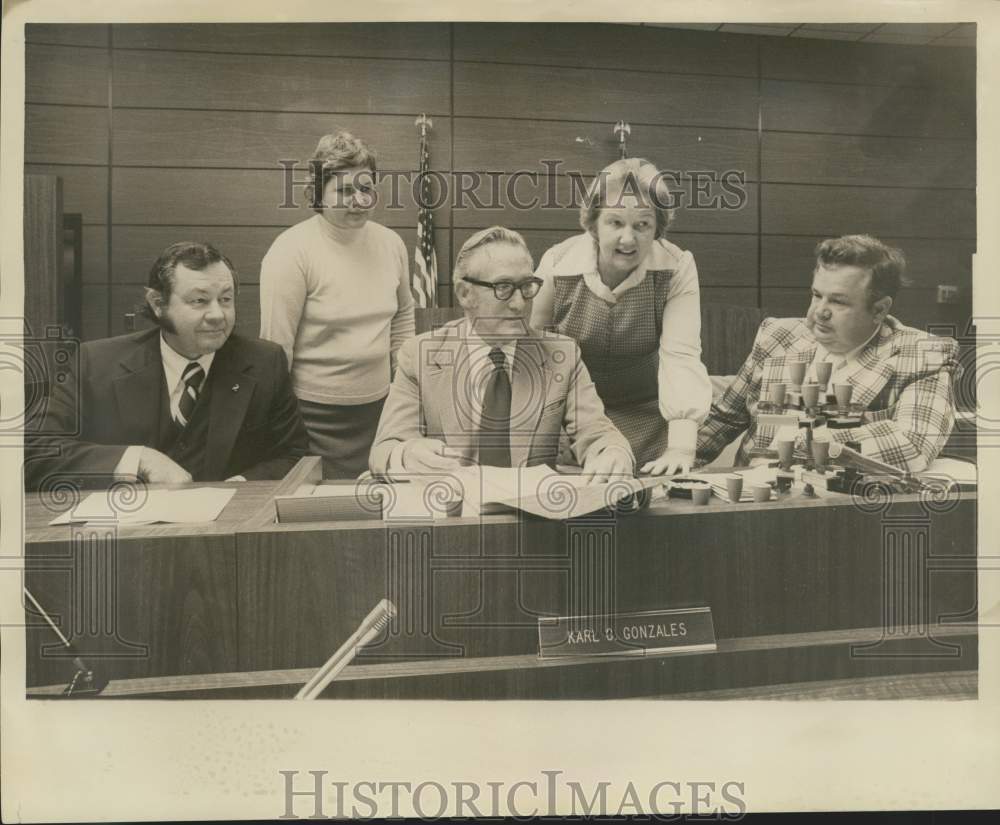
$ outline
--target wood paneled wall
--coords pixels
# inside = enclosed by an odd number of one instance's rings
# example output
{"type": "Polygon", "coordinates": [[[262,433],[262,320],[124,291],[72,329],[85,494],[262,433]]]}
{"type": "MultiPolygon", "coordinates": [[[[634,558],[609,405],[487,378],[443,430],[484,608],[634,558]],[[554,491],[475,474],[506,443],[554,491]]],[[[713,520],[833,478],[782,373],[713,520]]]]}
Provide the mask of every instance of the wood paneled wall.
{"type": "MultiPolygon", "coordinates": [[[[914,326],[953,321],[963,327],[971,312],[971,255],[975,248],[975,54],[972,49],[896,46],[608,25],[430,24],[148,25],[32,25],[27,28],[26,169],[62,176],[66,211],[84,214],[84,337],[122,333],[123,313],[139,301],[148,268],[164,245],[185,238],[212,240],[233,259],[243,278],[238,324],[248,334],[257,332],[259,260],[282,229],[308,216],[301,187],[295,190],[300,209],[282,208],[285,189],[279,159],[307,161],[320,134],[346,127],[377,147],[382,170],[412,175],[418,164],[415,116],[424,111],[433,118],[432,168],[453,177],[452,197],[434,211],[442,297],[449,301],[450,263],[462,242],[477,229],[500,221],[522,231],[537,259],[549,246],[579,230],[573,190],[618,154],[610,125],[622,118],[633,126],[628,149],[680,174],[679,189],[692,196],[692,171],[743,172],[747,199],[736,208],[681,209],[671,237],[696,255],[705,300],[758,305],[770,314],[803,314],[814,245],[821,237],[868,231],[906,250],[913,284],[898,300],[899,316],[914,326]],[[959,305],[936,305],[936,284],[959,285],[959,305]],[[506,196],[510,184],[521,201],[554,200],[553,208],[518,209],[506,196]],[[459,173],[486,173],[477,188],[459,173]]],[[[402,185],[397,208],[388,208],[389,193],[384,186],[377,219],[398,231],[412,251],[416,211],[409,185],[402,185]]]]}

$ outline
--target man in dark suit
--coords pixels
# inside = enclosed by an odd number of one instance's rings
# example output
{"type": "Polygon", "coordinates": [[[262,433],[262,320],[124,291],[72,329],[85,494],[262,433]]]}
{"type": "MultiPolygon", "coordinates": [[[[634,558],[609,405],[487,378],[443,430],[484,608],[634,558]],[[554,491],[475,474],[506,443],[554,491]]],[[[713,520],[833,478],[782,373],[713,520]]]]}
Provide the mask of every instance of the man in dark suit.
{"type": "Polygon", "coordinates": [[[284,352],[278,345],[233,334],[238,276],[228,259],[209,244],[182,242],[166,248],[152,268],[146,293],[146,312],[158,325],[152,330],[82,344],[78,374],[53,384],[43,432],[61,434],[53,438],[29,437],[25,472],[27,489],[39,489],[57,478],[99,483],[115,478],[138,478],[150,483],[168,483],[281,478],[307,450],[308,442],[291,386],[284,352]]]}

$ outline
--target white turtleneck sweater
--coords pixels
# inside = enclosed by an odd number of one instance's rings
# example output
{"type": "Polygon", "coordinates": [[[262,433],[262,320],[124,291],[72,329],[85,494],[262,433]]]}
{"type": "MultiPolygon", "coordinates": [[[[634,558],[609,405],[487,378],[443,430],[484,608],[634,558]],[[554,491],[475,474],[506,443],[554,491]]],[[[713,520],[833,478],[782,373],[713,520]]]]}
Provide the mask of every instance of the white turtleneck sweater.
{"type": "Polygon", "coordinates": [[[404,243],[394,231],[370,221],[358,229],[343,229],[334,226],[318,214],[282,232],[262,260],[260,279],[261,321],[260,337],[281,344],[289,360],[294,391],[299,398],[318,403],[336,405],[360,405],[378,400],[387,395],[396,352],[405,339],[414,336],[414,303],[410,289],[408,258],[404,243]]]}

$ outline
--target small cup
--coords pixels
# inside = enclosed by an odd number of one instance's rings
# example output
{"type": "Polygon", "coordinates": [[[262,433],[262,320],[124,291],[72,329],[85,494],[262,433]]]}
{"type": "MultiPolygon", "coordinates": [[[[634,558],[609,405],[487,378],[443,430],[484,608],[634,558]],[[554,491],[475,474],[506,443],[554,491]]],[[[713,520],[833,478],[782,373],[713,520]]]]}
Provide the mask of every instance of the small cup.
{"type": "Polygon", "coordinates": [[[816,371],[817,383],[819,383],[824,391],[829,384],[830,378],[831,377],[833,364],[827,361],[816,363],[816,371]]]}
{"type": "Polygon", "coordinates": [[[708,504],[712,493],[711,488],[705,487],[700,487],[692,489],[692,500],[695,505],[703,506],[708,504]]]}
{"type": "Polygon", "coordinates": [[[726,483],[729,500],[733,503],[739,503],[741,499],[743,484],[743,476],[736,474],[726,476],[726,483]]]}
{"type": "Polygon", "coordinates": [[[799,361],[801,362],[792,362],[789,366],[790,384],[796,388],[800,388],[804,381],[807,368],[807,363],[799,361]]]}
{"type": "Polygon", "coordinates": [[[849,410],[851,401],[853,394],[853,384],[835,384],[834,388],[837,404],[839,409],[845,412],[849,410]]]}
{"type": "Polygon", "coordinates": [[[795,442],[790,440],[778,441],[776,446],[781,468],[786,471],[790,470],[792,464],[795,442]]]}
{"type": "Polygon", "coordinates": [[[812,457],[817,470],[825,470],[829,459],[829,454],[830,442],[824,440],[820,440],[813,438],[811,445],[812,457]]]}
{"type": "Polygon", "coordinates": [[[771,499],[772,488],[767,484],[755,484],[752,489],[754,501],[758,503],[765,503],[770,501],[771,499]]]}
{"type": "Polygon", "coordinates": [[[818,402],[820,388],[819,384],[811,383],[802,385],[802,396],[805,409],[811,409],[815,408],[818,402]]]}
{"type": "Polygon", "coordinates": [[[785,406],[786,387],[786,383],[775,383],[770,386],[769,391],[769,400],[772,405],[782,408],[785,406]]]}

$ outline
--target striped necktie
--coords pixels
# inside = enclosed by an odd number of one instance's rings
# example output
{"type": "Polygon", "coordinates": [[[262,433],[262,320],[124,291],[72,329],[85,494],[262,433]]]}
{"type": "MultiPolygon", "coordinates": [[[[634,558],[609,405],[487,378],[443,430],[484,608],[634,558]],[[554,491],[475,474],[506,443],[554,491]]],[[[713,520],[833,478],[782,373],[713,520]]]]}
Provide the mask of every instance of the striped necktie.
{"type": "Polygon", "coordinates": [[[186,427],[190,421],[197,402],[199,391],[205,375],[204,368],[196,361],[190,361],[182,374],[182,379],[184,386],[178,404],[178,411],[175,421],[181,427],[186,427]]]}

